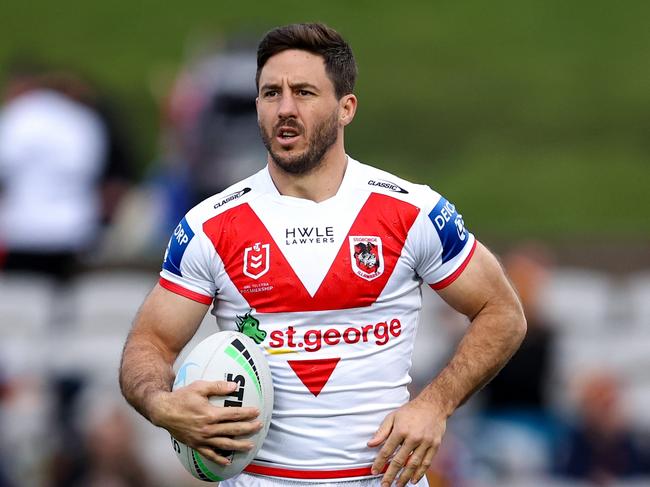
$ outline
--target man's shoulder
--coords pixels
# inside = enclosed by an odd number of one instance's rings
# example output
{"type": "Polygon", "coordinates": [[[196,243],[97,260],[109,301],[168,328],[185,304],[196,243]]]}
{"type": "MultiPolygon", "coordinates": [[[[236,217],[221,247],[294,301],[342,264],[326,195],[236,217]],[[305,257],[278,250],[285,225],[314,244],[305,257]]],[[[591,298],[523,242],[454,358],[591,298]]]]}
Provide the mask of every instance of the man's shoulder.
{"type": "Polygon", "coordinates": [[[372,193],[382,194],[414,205],[420,208],[430,207],[435,204],[440,199],[440,195],[433,190],[426,184],[415,183],[382,169],[358,161],[354,161],[357,166],[357,176],[355,179],[355,185],[359,188],[372,193]]]}
{"type": "Polygon", "coordinates": [[[268,188],[265,182],[264,173],[267,169],[262,170],[245,179],[235,183],[222,191],[214,195],[207,198],[195,206],[187,213],[186,218],[192,225],[201,225],[207,221],[221,214],[248,202],[266,192],[268,188]]]}

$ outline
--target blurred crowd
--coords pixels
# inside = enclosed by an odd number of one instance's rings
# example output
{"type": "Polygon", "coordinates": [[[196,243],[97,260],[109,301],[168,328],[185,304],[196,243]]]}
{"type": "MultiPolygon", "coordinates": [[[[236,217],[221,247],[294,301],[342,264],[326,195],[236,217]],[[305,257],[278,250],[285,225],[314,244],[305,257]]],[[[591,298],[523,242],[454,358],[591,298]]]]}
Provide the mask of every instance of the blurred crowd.
{"type": "MultiPolygon", "coordinates": [[[[119,353],[137,306],[156,281],[155,263],[161,260],[168,233],[190,206],[263,167],[266,153],[259,139],[254,101],[255,45],[243,36],[189,57],[161,101],[161,155],[141,179],[122,120],[101,88],[73,70],[18,63],[7,71],[0,112],[0,455],[0,487],[32,486],[160,486],[197,485],[174,460],[167,435],[144,422],[121,399],[117,385],[119,353]]],[[[522,347],[499,375],[451,420],[446,437],[429,475],[431,486],[574,485],[650,485],[650,373],[646,363],[650,354],[650,275],[609,275],[590,269],[559,268],[550,249],[540,243],[524,243],[504,252],[502,260],[524,304],[529,330],[522,347]]],[[[426,291],[413,367],[413,394],[440,369],[466,326],[464,319],[450,310],[431,292],[426,291]]],[[[217,328],[208,315],[195,340],[217,328]]]]}
{"type": "Polygon", "coordinates": [[[70,278],[79,264],[78,259],[97,244],[102,226],[110,222],[121,199],[133,179],[132,168],[133,164],[122,136],[119,121],[114,119],[109,101],[89,82],[69,70],[48,69],[25,61],[17,61],[8,71],[3,92],[3,104],[0,124],[0,268],[10,271],[35,271],[62,281],[70,278]]]}
{"type": "MultiPolygon", "coordinates": [[[[550,251],[539,243],[521,243],[503,254],[502,262],[520,296],[527,317],[528,331],[522,346],[494,380],[490,382],[452,422],[448,433],[453,439],[444,443],[434,469],[444,485],[646,485],[650,480],[650,376],[642,371],[650,350],[650,316],[631,300],[625,302],[632,307],[620,313],[622,296],[637,294],[638,304],[650,298],[649,275],[627,276],[627,281],[589,270],[557,267],[550,251]],[[599,302],[601,311],[595,310],[594,302],[599,302]]],[[[452,314],[437,299],[424,312],[421,326],[425,326],[427,318],[438,323],[447,323],[439,366],[460,336],[464,321],[461,316],[452,314]]],[[[421,387],[427,382],[427,370],[422,356],[416,356],[414,385],[421,387]]],[[[437,328],[429,333],[432,340],[440,336],[437,328]]]]}

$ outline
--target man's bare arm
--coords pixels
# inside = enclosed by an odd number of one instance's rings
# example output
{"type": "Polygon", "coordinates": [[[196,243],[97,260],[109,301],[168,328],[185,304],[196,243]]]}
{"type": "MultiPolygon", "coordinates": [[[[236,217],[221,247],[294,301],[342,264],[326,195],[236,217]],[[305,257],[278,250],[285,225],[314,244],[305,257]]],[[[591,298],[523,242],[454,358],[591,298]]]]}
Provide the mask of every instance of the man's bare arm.
{"type": "Polygon", "coordinates": [[[208,306],[182,297],[156,285],[139,310],[124,347],[120,369],[120,385],[123,395],[132,406],[146,418],[155,423],[155,418],[151,415],[156,411],[151,406],[151,402],[159,392],[170,392],[174,378],[173,363],[185,344],[190,340],[207,312],[208,306]]]}
{"type": "Polygon", "coordinates": [[[438,375],[419,395],[386,418],[368,445],[374,447],[384,443],[373,465],[373,472],[380,472],[394,453],[381,485],[390,485],[397,476],[397,486],[404,486],[410,480],[417,482],[423,476],[430,465],[444,434],[448,417],[474,393],[493,378],[517,350],[526,333],[526,323],[519,300],[495,257],[479,243],[469,264],[457,280],[439,293],[447,303],[470,318],[471,324],[450,361],[438,375]]]}
{"type": "Polygon", "coordinates": [[[207,458],[225,466],[229,462],[216,452],[220,450],[249,450],[253,445],[249,440],[238,440],[233,437],[254,433],[262,427],[260,421],[253,421],[259,413],[255,408],[226,408],[213,406],[209,401],[210,396],[226,395],[235,390],[236,384],[220,381],[196,381],[190,385],[171,392],[174,376],[173,363],[185,344],[192,338],[209,307],[173,293],[157,285],[147,298],[139,311],[125,345],[120,368],[120,385],[123,395],[132,406],[155,425],[165,428],[177,439],[198,451],[207,458]]]}
{"type": "Polygon", "coordinates": [[[426,397],[435,395],[446,400],[446,411],[450,414],[473,394],[490,381],[508,361],[519,347],[526,333],[526,323],[522,307],[515,291],[510,284],[495,257],[479,243],[474,258],[474,265],[470,265],[455,283],[439,292],[440,296],[455,309],[469,317],[471,321],[470,327],[461,341],[452,359],[436,378],[422,393],[426,397]]]}

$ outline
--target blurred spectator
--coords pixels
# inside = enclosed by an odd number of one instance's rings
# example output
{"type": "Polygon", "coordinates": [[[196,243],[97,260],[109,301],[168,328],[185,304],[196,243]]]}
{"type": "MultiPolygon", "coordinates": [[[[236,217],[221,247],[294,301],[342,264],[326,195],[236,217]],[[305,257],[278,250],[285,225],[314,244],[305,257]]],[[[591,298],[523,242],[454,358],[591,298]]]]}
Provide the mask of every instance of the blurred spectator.
{"type": "Polygon", "coordinates": [[[488,414],[519,414],[545,415],[549,404],[547,392],[547,385],[551,372],[551,363],[554,335],[552,327],[544,320],[540,307],[541,292],[549,277],[548,269],[552,262],[552,258],[548,250],[540,244],[528,243],[512,250],[503,257],[503,263],[510,279],[519,294],[525,313],[528,325],[527,334],[520,348],[511,360],[485,388],[482,392],[485,409],[488,414]]]}
{"type": "Polygon", "coordinates": [[[4,468],[0,463],[0,487],[10,487],[11,485],[9,482],[8,478],[4,472],[4,468]]]}
{"type": "Polygon", "coordinates": [[[49,379],[50,392],[54,400],[53,411],[53,420],[51,424],[51,429],[56,443],[53,454],[52,469],[48,476],[48,485],[55,487],[65,487],[76,484],[84,473],[86,461],[82,434],[74,419],[80,416],[79,397],[83,393],[86,384],[82,378],[69,375],[61,377],[54,377],[49,379]]]}
{"type": "Polygon", "coordinates": [[[101,487],[105,486],[124,487],[146,487],[151,485],[147,479],[145,470],[139,459],[139,454],[135,447],[136,441],[133,434],[133,425],[123,409],[115,407],[106,409],[103,413],[90,424],[85,437],[85,445],[88,455],[85,473],[76,485],[80,487],[101,487]]]}
{"type": "Polygon", "coordinates": [[[74,274],[80,256],[92,248],[99,238],[101,223],[109,221],[130,177],[125,154],[116,136],[115,125],[100,106],[99,99],[94,89],[75,74],[20,67],[10,72],[4,91],[4,105],[0,113],[0,255],[0,270],[39,272],[64,281],[74,274]]]}
{"type": "Polygon", "coordinates": [[[35,374],[26,371],[23,373],[9,376],[6,395],[0,403],[1,422],[0,427],[0,448],[2,456],[0,463],[4,463],[5,474],[10,485],[20,486],[27,485],[42,485],[43,474],[42,467],[42,460],[48,452],[50,438],[48,434],[51,423],[48,421],[49,401],[42,379],[35,374]]]}
{"type": "MultiPolygon", "coordinates": [[[[255,82],[257,38],[246,35],[238,35],[230,38],[217,48],[202,49],[202,53],[190,60],[178,75],[164,107],[164,121],[166,125],[165,158],[173,166],[169,169],[175,173],[174,182],[185,180],[187,187],[187,199],[185,204],[181,203],[181,216],[193,205],[213,195],[262,168],[266,163],[266,151],[259,138],[255,100],[257,93],[255,82]]],[[[174,226],[178,220],[174,215],[174,226]]]]}
{"type": "Polygon", "coordinates": [[[53,458],[51,474],[48,476],[53,487],[146,487],[150,485],[144,466],[141,464],[140,455],[136,447],[133,425],[123,407],[117,406],[110,400],[101,405],[95,404],[91,410],[79,411],[79,417],[88,419],[81,427],[79,441],[62,444],[53,458]]]}
{"type": "Polygon", "coordinates": [[[543,317],[541,306],[541,291],[547,283],[552,258],[549,252],[543,245],[536,243],[527,243],[513,249],[503,257],[503,264],[522,301],[528,325],[527,334],[520,348],[509,362],[478,396],[483,408],[480,423],[482,441],[479,442],[479,455],[497,475],[515,475],[539,474],[551,469],[553,439],[557,431],[556,421],[550,407],[550,397],[548,386],[551,376],[553,351],[555,338],[553,328],[543,317]]]}
{"type": "Polygon", "coordinates": [[[596,372],[583,378],[578,385],[577,417],[558,447],[558,473],[571,478],[594,482],[598,485],[610,485],[618,479],[634,477],[650,473],[642,450],[635,435],[633,426],[624,413],[619,381],[607,372],[596,372]]]}
{"type": "Polygon", "coordinates": [[[446,431],[444,439],[435,455],[431,466],[427,472],[427,479],[430,487],[460,487],[469,485],[469,476],[471,469],[471,454],[467,445],[450,430],[446,431]]]}

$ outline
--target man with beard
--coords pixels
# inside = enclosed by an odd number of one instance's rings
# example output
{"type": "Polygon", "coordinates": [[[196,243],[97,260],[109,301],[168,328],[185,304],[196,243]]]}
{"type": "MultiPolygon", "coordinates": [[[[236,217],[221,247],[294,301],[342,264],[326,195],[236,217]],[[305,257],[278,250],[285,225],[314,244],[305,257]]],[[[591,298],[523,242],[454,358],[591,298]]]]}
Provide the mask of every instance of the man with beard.
{"type": "Polygon", "coordinates": [[[253,446],[243,437],[261,428],[255,409],[212,407],[207,398],[232,393],[235,384],[199,381],[170,393],[174,360],[197,328],[211,304],[220,329],[236,329],[236,317],[248,313],[267,334],[259,346],[265,351],[273,373],[275,404],[269,434],[253,462],[240,475],[221,483],[227,487],[295,485],[303,480],[329,485],[403,486],[409,481],[426,487],[425,474],[444,434],[447,418],[506,363],[522,341],[526,326],[519,302],[493,255],[468,232],[454,205],[428,187],[411,183],[350,158],[344,150],[344,129],[354,118],[358,100],[353,93],[357,69],[350,47],[337,32],[321,24],[295,24],[271,30],[258,47],[257,108],[260,131],[268,153],[267,168],[194,207],[179,224],[168,245],[160,280],[141,308],[124,349],[120,375],[122,391],[129,402],[148,419],[217,464],[228,464],[218,450],[247,450],[253,446]],[[472,323],[450,361],[415,399],[408,400],[410,358],[417,326],[422,281],[438,292],[451,306],[467,315],[472,323]],[[372,249],[373,259],[361,260],[360,248],[372,249]]]}

